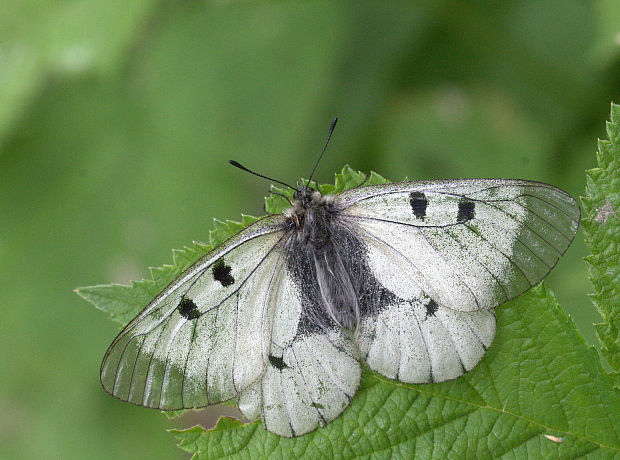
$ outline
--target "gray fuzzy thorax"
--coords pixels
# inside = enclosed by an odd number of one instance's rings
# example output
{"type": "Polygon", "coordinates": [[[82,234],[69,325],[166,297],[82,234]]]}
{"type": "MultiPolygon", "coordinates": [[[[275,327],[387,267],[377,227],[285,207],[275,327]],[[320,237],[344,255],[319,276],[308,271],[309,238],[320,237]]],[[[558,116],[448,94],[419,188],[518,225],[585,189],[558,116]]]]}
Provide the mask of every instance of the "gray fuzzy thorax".
{"type": "Polygon", "coordinates": [[[303,310],[300,328],[309,330],[332,328],[336,326],[355,331],[359,325],[360,312],[373,307],[375,295],[368,295],[384,289],[373,280],[369,279],[370,271],[366,264],[366,250],[351,223],[343,217],[335,204],[333,195],[321,196],[320,192],[304,189],[296,194],[293,206],[284,212],[291,236],[287,245],[287,268],[293,279],[300,289],[303,310]]]}

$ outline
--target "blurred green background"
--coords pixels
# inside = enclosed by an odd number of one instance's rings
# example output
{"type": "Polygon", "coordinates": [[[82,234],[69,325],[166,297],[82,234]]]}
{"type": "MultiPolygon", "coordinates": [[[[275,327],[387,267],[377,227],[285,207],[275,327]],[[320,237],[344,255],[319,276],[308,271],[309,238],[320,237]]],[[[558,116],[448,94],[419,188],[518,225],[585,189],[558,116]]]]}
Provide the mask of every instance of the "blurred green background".
{"type": "MultiPolygon", "coordinates": [[[[131,406],[106,395],[98,383],[100,358],[120,328],[71,291],[76,287],[148,277],[148,267],[171,262],[171,248],[207,238],[213,217],[237,219],[241,213],[262,214],[262,200],[269,184],[227,165],[230,157],[286,182],[308,175],[335,115],[341,119],[316,178],[329,183],[345,163],[364,171],[374,170],[395,181],[402,178],[517,177],[553,183],[578,196],[584,192],[584,169],[595,166],[596,138],[605,137],[604,125],[612,99],[620,103],[620,1],[561,0],[389,3],[379,2],[95,1],[8,0],[0,10],[0,410],[0,458],[183,458],[172,436],[163,429],[183,422],[171,422],[158,412],[131,406]]],[[[596,343],[591,323],[598,320],[588,294],[583,237],[579,235],[548,281],[591,345],[596,343]]]]}

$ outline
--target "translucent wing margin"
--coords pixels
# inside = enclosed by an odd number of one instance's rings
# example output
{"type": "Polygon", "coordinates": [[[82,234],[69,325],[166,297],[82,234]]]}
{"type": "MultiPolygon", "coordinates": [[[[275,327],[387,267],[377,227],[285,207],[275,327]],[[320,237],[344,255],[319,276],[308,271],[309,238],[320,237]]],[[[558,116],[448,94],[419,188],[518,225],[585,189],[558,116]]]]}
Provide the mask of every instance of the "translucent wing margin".
{"type": "Polygon", "coordinates": [[[228,400],[236,396],[261,376],[268,361],[273,313],[271,297],[277,292],[276,279],[277,268],[283,253],[282,243],[286,236],[282,216],[270,216],[256,222],[238,233],[199,260],[171,283],[135,318],[123,329],[107,350],[101,366],[101,383],[106,391],[118,398],[139,405],[167,410],[200,407],[228,400]]]}
{"type": "Polygon", "coordinates": [[[466,180],[409,182],[362,187],[341,193],[334,202],[343,217],[357,229],[369,248],[368,260],[374,275],[385,287],[403,298],[415,298],[420,289],[440,306],[458,311],[476,311],[495,307],[517,296],[542,280],[553,267],[572,241],[578,228],[580,210],[575,200],[565,192],[553,186],[532,181],[493,179],[471,179],[466,180]]]}

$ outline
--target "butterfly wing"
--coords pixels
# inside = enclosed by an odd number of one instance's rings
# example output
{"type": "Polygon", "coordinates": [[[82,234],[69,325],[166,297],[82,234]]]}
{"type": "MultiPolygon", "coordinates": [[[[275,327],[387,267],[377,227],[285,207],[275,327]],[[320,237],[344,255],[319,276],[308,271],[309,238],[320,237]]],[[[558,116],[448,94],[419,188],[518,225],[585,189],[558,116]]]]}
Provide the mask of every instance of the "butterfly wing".
{"type": "Polygon", "coordinates": [[[355,223],[371,246],[369,260],[381,282],[399,294],[408,291],[411,280],[440,305],[457,311],[474,311],[495,307],[519,295],[543,279],[565,251],[576,234],[580,212],[578,205],[570,195],[550,185],[528,181],[493,179],[415,182],[364,187],[339,194],[336,203],[345,217],[355,223]],[[393,264],[393,269],[405,269],[399,273],[380,269],[387,257],[393,264]]]}
{"type": "Polygon", "coordinates": [[[207,254],[178,277],[123,329],[107,350],[101,366],[101,382],[106,391],[120,399],[144,406],[169,410],[174,409],[201,407],[230,399],[236,396],[261,376],[268,360],[274,304],[269,300],[277,289],[275,274],[283,256],[282,243],[286,235],[283,216],[270,216],[255,222],[207,254]]]}
{"type": "Polygon", "coordinates": [[[318,325],[311,314],[319,301],[315,275],[309,271],[308,260],[294,250],[289,248],[288,267],[282,266],[279,274],[278,291],[274,297],[275,313],[270,348],[269,363],[262,378],[240,395],[238,402],[239,408],[248,419],[252,420],[261,416],[266,429],[281,436],[289,437],[302,435],[330,422],[343,412],[356,392],[361,376],[358,350],[349,331],[322,321],[318,325]]]}
{"type": "Polygon", "coordinates": [[[386,303],[365,305],[360,323],[359,334],[360,349],[370,367],[388,377],[411,383],[434,382],[456,378],[472,368],[481,359],[494,336],[495,318],[491,309],[519,295],[543,279],[567,248],[576,233],[580,214],[579,207],[571,196],[550,185],[528,181],[492,179],[414,182],[363,187],[337,195],[336,204],[343,218],[364,242],[369,270],[383,287],[397,296],[386,303]]]}
{"type": "Polygon", "coordinates": [[[358,343],[365,360],[370,368],[387,377],[407,383],[425,383],[440,382],[457,378],[474,368],[491,344],[495,334],[495,316],[493,310],[482,310],[471,312],[461,312],[438,306],[434,307],[434,312],[428,308],[429,298],[422,293],[417,297],[393,302],[373,311],[368,311],[361,319],[358,334],[358,343]]]}

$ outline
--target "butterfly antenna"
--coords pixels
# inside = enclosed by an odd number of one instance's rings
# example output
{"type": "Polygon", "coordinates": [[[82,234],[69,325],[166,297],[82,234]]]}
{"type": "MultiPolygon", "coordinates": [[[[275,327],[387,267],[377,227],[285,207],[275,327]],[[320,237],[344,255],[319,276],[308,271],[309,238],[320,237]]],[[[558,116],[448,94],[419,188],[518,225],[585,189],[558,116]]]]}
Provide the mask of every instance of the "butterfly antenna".
{"type": "Polygon", "coordinates": [[[328,135],[323,149],[320,156],[315,165],[310,176],[306,185],[307,189],[312,179],[312,177],[322,157],[325,152],[335,127],[338,120],[337,116],[331,123],[328,135]]]}
{"type": "Polygon", "coordinates": [[[229,160],[229,163],[234,166],[242,170],[252,174],[259,177],[272,181],[290,188],[293,190],[298,191],[296,188],[289,185],[283,182],[269,177],[255,172],[249,169],[237,162],[233,160],[229,160]]]}

